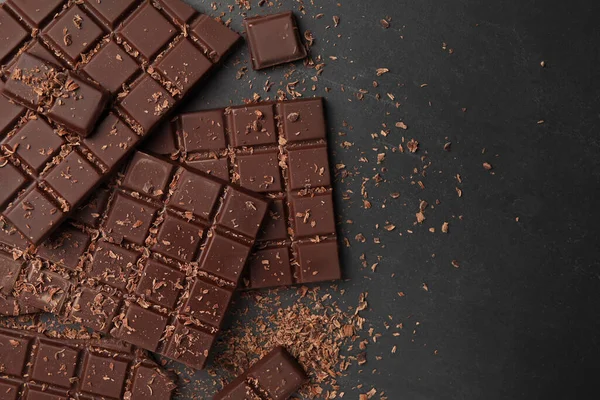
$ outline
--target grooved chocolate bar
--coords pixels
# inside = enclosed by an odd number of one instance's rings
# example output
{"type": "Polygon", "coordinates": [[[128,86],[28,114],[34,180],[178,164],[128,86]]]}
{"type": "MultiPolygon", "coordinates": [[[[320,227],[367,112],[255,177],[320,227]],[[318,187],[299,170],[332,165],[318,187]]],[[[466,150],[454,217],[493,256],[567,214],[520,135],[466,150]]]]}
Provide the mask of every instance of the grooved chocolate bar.
{"type": "Polygon", "coordinates": [[[276,347],[267,355],[250,367],[250,369],[230,383],[220,392],[212,400],[286,400],[291,396],[306,382],[307,378],[306,373],[295,359],[282,347],[276,347]]]}
{"type": "Polygon", "coordinates": [[[9,0],[0,7],[0,63],[2,67],[0,90],[6,97],[0,95],[0,213],[33,244],[41,244],[118,165],[214,67],[233,47],[240,36],[212,18],[200,14],[180,0],[43,0],[9,0]],[[105,112],[106,92],[110,92],[109,104],[105,112]]]}
{"type": "Polygon", "coordinates": [[[59,400],[76,399],[135,400],[170,400],[176,387],[172,377],[168,376],[142,351],[118,341],[101,339],[95,340],[79,340],[63,338],[54,338],[29,330],[0,328],[0,398],[4,400],[59,400]]]}
{"type": "Polygon", "coordinates": [[[146,145],[146,151],[176,159],[188,166],[211,174],[221,179],[262,194],[273,200],[271,208],[248,268],[243,284],[245,288],[261,288],[341,279],[327,143],[326,126],[322,98],[302,100],[260,103],[250,105],[183,114],[176,118],[172,128],[156,133],[146,145]]]}
{"type": "Polygon", "coordinates": [[[217,335],[269,206],[268,201],[246,190],[225,184],[214,178],[173,161],[165,161],[141,152],[136,152],[121,176],[115,179],[110,188],[98,190],[86,207],[74,214],[72,223],[62,226],[42,245],[14,253],[12,271],[19,271],[12,292],[22,306],[38,308],[61,316],[90,328],[197,368],[202,368],[217,335]]]}

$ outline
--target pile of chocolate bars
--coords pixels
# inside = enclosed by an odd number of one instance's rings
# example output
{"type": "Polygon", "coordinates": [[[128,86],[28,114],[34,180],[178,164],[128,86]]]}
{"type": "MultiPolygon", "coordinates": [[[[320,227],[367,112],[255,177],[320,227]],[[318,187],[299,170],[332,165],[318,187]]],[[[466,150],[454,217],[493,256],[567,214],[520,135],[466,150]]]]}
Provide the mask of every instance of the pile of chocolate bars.
{"type": "MultiPolygon", "coordinates": [[[[7,0],[0,8],[0,273],[0,313],[8,317],[47,311],[102,335],[102,340],[77,340],[14,327],[0,328],[0,399],[58,400],[63,399],[170,399],[174,392],[173,380],[149,359],[146,351],[154,352],[196,369],[204,368],[235,291],[341,279],[323,101],[319,98],[249,104],[177,115],[173,113],[234,50],[241,37],[217,20],[199,13],[181,0],[7,0]]],[[[278,347],[215,397],[221,399],[287,399],[306,381],[306,374],[286,350],[278,347]]],[[[292,12],[246,19],[245,26],[254,69],[262,69],[307,57],[292,12]]]]}

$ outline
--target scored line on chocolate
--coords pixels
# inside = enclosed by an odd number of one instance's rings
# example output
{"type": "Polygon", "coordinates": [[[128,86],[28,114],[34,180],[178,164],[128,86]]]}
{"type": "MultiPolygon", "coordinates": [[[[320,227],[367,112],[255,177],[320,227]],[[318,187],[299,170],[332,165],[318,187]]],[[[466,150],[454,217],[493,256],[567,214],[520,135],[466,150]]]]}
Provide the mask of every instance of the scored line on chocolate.
{"type": "Polygon", "coordinates": [[[58,169],[67,157],[74,153],[73,158],[97,175],[83,191],[87,193],[125,157],[143,136],[147,135],[174,105],[205,76],[232,48],[239,36],[219,23],[187,6],[179,9],[166,0],[143,1],[133,0],[104,4],[89,0],[78,2],[51,0],[43,7],[32,8],[19,0],[10,0],[0,7],[1,24],[22,33],[22,39],[0,45],[0,61],[11,70],[21,61],[25,53],[67,69],[72,68],[87,78],[95,80],[112,93],[115,104],[94,135],[84,140],[55,123],[1,97],[7,116],[0,119],[0,141],[4,155],[2,163],[10,163],[15,169],[0,168],[0,181],[15,181],[6,193],[0,194],[0,204],[3,216],[10,220],[10,213],[4,206],[12,204],[11,210],[26,207],[25,196],[31,197],[49,209],[43,222],[33,226],[22,221],[23,216],[12,216],[17,221],[11,221],[37,245],[83,200],[82,196],[72,199],[46,183],[45,179],[52,169],[58,169]],[[15,149],[16,138],[25,128],[27,135],[24,139],[39,137],[43,131],[57,139],[47,148],[35,143],[15,149]],[[159,45],[149,53],[138,50],[130,43],[139,42],[140,32],[147,32],[148,26],[154,30],[155,38],[159,45]],[[28,128],[34,118],[47,126],[28,128]],[[35,17],[28,16],[27,12],[35,13],[35,17]]]}
{"type": "Polygon", "coordinates": [[[146,146],[146,150],[159,156],[174,157],[187,165],[248,189],[265,195],[273,200],[273,207],[255,247],[255,253],[247,269],[247,277],[242,281],[247,288],[261,288],[341,279],[341,271],[339,262],[329,161],[327,151],[327,138],[323,99],[316,98],[290,101],[253,103],[249,105],[182,114],[174,120],[172,129],[157,132],[146,146]]]}
{"type": "Polygon", "coordinates": [[[43,393],[48,399],[60,399],[74,396],[100,396],[107,399],[121,399],[125,396],[134,399],[143,397],[154,400],[169,400],[175,387],[174,382],[157,368],[159,368],[144,351],[137,350],[132,346],[106,339],[86,340],[69,339],[61,337],[55,338],[20,328],[10,329],[0,327],[0,365],[2,369],[0,377],[0,392],[9,400],[39,396],[43,393]]]}
{"type": "MultiPolygon", "coordinates": [[[[92,224],[79,221],[61,228],[47,241],[36,249],[26,248],[11,264],[10,270],[20,270],[19,279],[9,282],[22,305],[50,311],[95,330],[100,331],[197,368],[202,368],[219,330],[268,207],[267,201],[247,191],[227,185],[203,173],[137,151],[121,177],[115,178],[101,211],[92,224]]],[[[19,234],[0,231],[0,242],[9,247],[11,240],[19,250],[19,234]]]]}

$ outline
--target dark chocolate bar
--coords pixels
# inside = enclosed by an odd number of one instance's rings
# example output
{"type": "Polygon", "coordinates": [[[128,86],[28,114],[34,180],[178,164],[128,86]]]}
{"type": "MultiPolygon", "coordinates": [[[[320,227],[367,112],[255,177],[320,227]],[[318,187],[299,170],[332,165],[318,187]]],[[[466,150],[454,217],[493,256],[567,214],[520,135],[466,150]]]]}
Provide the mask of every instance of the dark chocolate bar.
{"type": "Polygon", "coordinates": [[[327,143],[327,132],[322,98],[304,100],[260,103],[251,105],[183,114],[176,118],[173,129],[157,132],[146,145],[146,150],[154,154],[177,159],[189,166],[271,198],[273,202],[242,284],[247,288],[261,288],[335,280],[341,278],[327,143]]]}
{"type": "Polygon", "coordinates": [[[0,208],[2,215],[32,243],[41,244],[119,164],[215,66],[233,47],[240,37],[213,18],[198,13],[180,0],[44,0],[9,0],[0,7],[0,61],[2,68],[0,91],[12,100],[0,95],[0,208]],[[104,112],[105,90],[111,93],[108,109],[104,112]],[[92,127],[96,127],[87,138],[83,137],[92,127]]]}
{"type": "Polygon", "coordinates": [[[248,39],[253,69],[258,70],[306,58],[307,54],[306,48],[302,42],[294,15],[291,11],[272,15],[258,16],[244,19],[244,24],[248,39]]]}
{"type": "Polygon", "coordinates": [[[74,399],[137,400],[170,400],[176,387],[173,378],[164,373],[148,356],[146,352],[138,350],[131,346],[114,340],[100,339],[91,340],[69,339],[65,337],[51,337],[28,329],[0,328],[0,398],[4,400],[61,400],[74,399]]]}
{"type": "Polygon", "coordinates": [[[45,242],[37,248],[33,246],[16,253],[12,270],[20,270],[11,292],[22,306],[38,308],[59,315],[71,321],[181,362],[195,368],[202,368],[217,335],[269,206],[268,200],[246,190],[225,184],[208,175],[171,161],[162,160],[141,152],[136,152],[121,176],[115,178],[110,188],[98,191],[87,207],[74,214],[74,221],[61,227],[45,242]]]}
{"type": "Polygon", "coordinates": [[[282,347],[277,347],[253,365],[243,374],[230,383],[220,392],[212,400],[288,400],[308,379],[305,372],[298,362],[282,347]]]}

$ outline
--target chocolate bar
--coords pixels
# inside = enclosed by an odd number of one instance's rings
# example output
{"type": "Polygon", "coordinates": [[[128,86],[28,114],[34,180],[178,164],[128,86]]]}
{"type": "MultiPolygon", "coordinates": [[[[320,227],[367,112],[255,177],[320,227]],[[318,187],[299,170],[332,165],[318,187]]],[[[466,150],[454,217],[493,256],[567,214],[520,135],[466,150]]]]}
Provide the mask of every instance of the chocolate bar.
{"type": "Polygon", "coordinates": [[[267,355],[253,365],[243,374],[230,383],[220,392],[212,400],[288,400],[308,379],[305,372],[298,362],[282,347],[276,347],[267,355]]]}
{"type": "Polygon", "coordinates": [[[165,374],[145,353],[121,342],[105,339],[87,340],[52,337],[31,330],[11,328],[0,328],[0,398],[4,400],[65,400],[69,399],[144,400],[167,400],[172,398],[176,386],[172,377],[165,374]]]}
{"type": "Polygon", "coordinates": [[[291,11],[277,14],[253,17],[244,19],[244,25],[248,39],[253,69],[258,70],[306,58],[307,51],[301,40],[295,18],[291,11]]]}
{"type": "Polygon", "coordinates": [[[181,362],[195,368],[202,368],[217,335],[269,206],[268,201],[246,190],[225,184],[214,178],[173,161],[162,160],[141,152],[136,152],[121,176],[115,178],[110,187],[97,192],[87,207],[74,214],[74,223],[64,225],[41,245],[15,254],[10,270],[19,271],[11,292],[22,306],[42,309],[102,333],[109,333],[114,337],[181,362]]]}
{"type": "Polygon", "coordinates": [[[0,7],[0,63],[2,67],[0,90],[6,97],[0,96],[0,201],[1,215],[35,245],[42,243],[121,162],[222,59],[238,41],[239,36],[214,19],[200,14],[180,0],[84,0],[78,1],[56,0],[9,0],[0,7]],[[106,91],[110,92],[110,103],[104,112],[106,91]]]}
{"type": "Polygon", "coordinates": [[[245,288],[253,289],[336,280],[341,278],[327,144],[327,132],[322,98],[303,100],[259,103],[250,105],[183,114],[176,118],[172,128],[158,131],[145,146],[146,150],[156,155],[177,159],[189,167],[209,173],[218,178],[264,195],[273,200],[269,215],[264,225],[242,283],[245,288]]]}

